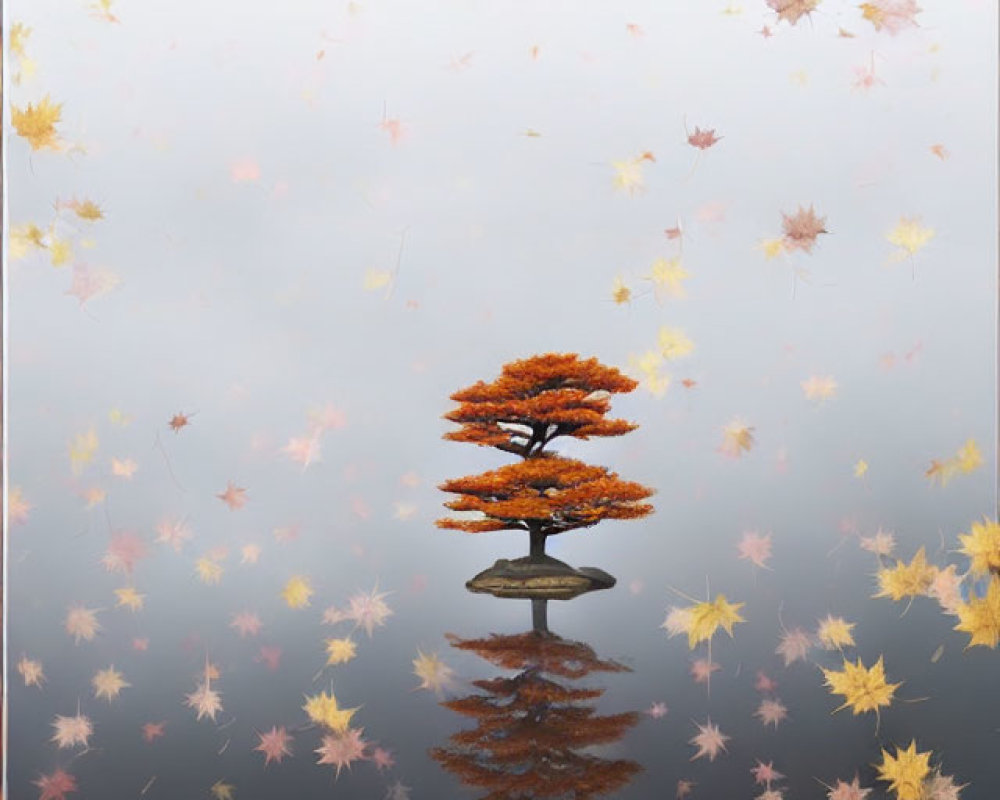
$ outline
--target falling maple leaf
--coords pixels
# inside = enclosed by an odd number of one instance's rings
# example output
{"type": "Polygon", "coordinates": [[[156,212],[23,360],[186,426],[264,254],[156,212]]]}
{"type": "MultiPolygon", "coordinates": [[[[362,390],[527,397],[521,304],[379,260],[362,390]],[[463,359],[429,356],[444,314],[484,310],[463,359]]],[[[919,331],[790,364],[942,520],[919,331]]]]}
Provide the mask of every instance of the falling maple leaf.
{"type": "Polygon", "coordinates": [[[291,438],[286,446],[282,450],[291,460],[302,465],[304,471],[310,464],[321,460],[320,447],[320,442],[318,436],[310,436],[306,437],[291,438]]]}
{"type": "Polygon", "coordinates": [[[801,250],[810,254],[818,235],[828,233],[825,227],[825,217],[817,217],[811,204],[808,210],[800,205],[795,214],[789,215],[782,212],[784,239],[785,248],[789,250],[801,250]]]}
{"type": "Polygon", "coordinates": [[[758,671],[755,680],[755,690],[764,693],[772,693],[776,691],[777,687],[777,682],[762,671],[758,671]]]}
{"type": "Polygon", "coordinates": [[[186,426],[190,425],[190,416],[182,413],[178,413],[173,415],[168,423],[169,427],[176,433],[186,426]]]}
{"type": "Polygon", "coordinates": [[[946,613],[957,614],[959,607],[963,601],[961,587],[964,576],[958,575],[956,566],[952,564],[943,569],[938,569],[934,578],[927,592],[929,596],[935,598],[946,613]]]}
{"type": "Polygon", "coordinates": [[[876,31],[886,30],[890,35],[894,35],[909,27],[919,27],[914,16],[921,11],[914,0],[874,0],[859,5],[863,18],[871,22],[876,31]]]}
{"type": "Polygon", "coordinates": [[[23,493],[20,487],[11,487],[8,492],[8,517],[11,524],[18,524],[26,521],[32,506],[24,497],[23,493]]]}
{"type": "Polygon", "coordinates": [[[719,448],[720,452],[732,458],[739,458],[743,452],[749,452],[754,442],[753,432],[754,428],[746,425],[743,420],[736,418],[729,423],[723,430],[723,441],[719,448]]]}
{"type": "Polygon", "coordinates": [[[668,711],[667,704],[662,702],[653,702],[645,712],[647,715],[654,719],[659,719],[667,715],[668,711]]]}
{"type": "Polygon", "coordinates": [[[244,545],[241,549],[241,564],[256,564],[258,561],[262,550],[260,546],[253,543],[244,545]]]}
{"type": "Polygon", "coordinates": [[[116,607],[125,607],[134,612],[142,609],[146,595],[139,593],[134,587],[126,586],[115,590],[115,594],[117,599],[116,607]]]}
{"type": "Polygon", "coordinates": [[[775,698],[764,698],[759,704],[755,714],[761,721],[764,726],[772,725],[776,728],[779,723],[787,718],[787,709],[781,701],[775,698]]]}
{"type": "Polygon", "coordinates": [[[686,614],[683,619],[684,631],[688,636],[689,649],[693,649],[699,643],[703,641],[710,641],[720,627],[733,637],[733,625],[745,621],[739,614],[739,609],[743,607],[744,603],[730,603],[723,594],[718,594],[713,601],[701,602],[685,609],[686,614]]]}
{"type": "Polygon", "coordinates": [[[662,396],[670,385],[671,379],[669,375],[660,373],[660,369],[664,361],[662,354],[657,350],[650,350],[639,356],[629,355],[629,371],[639,379],[642,386],[648,390],[656,397],[662,396]]]}
{"type": "Polygon", "coordinates": [[[666,326],[662,326],[659,331],[658,338],[658,344],[660,352],[665,359],[671,360],[688,356],[694,349],[694,344],[684,333],[681,329],[666,326]]]}
{"type": "Polygon", "coordinates": [[[766,562],[772,555],[771,550],[772,544],[770,532],[762,536],[755,531],[745,531],[738,545],[739,558],[749,560],[756,566],[766,569],[770,569],[766,562]]]}
{"type": "Polygon", "coordinates": [[[674,297],[681,298],[687,297],[682,281],[690,277],[683,267],[679,257],[669,259],[661,258],[656,259],[652,265],[650,274],[646,278],[654,283],[654,291],[659,301],[663,293],[674,297]]]}
{"type": "Polygon", "coordinates": [[[869,467],[868,463],[863,459],[858,459],[858,461],[854,464],[853,469],[854,476],[858,478],[863,478],[867,472],[869,467]]]}
{"type": "Polygon", "coordinates": [[[271,730],[263,733],[258,732],[259,743],[254,749],[265,754],[265,767],[273,760],[280,764],[283,758],[292,754],[290,745],[292,738],[284,726],[280,727],[272,726],[271,730]]]}
{"type": "Polygon", "coordinates": [[[616,304],[620,304],[629,303],[631,296],[631,290],[624,283],[620,277],[616,277],[613,289],[612,290],[612,298],[616,304]]]}
{"type": "Polygon", "coordinates": [[[349,729],[338,735],[327,735],[323,737],[321,747],[313,751],[320,755],[319,764],[327,764],[336,766],[336,776],[338,778],[342,767],[350,768],[350,764],[356,760],[363,759],[367,744],[361,737],[363,729],[349,729]]]}
{"type": "Polygon", "coordinates": [[[895,537],[892,532],[884,531],[880,527],[872,537],[861,537],[860,544],[861,548],[880,556],[890,556],[895,546],[895,537]]]}
{"type": "Polygon", "coordinates": [[[220,499],[232,510],[236,510],[242,508],[246,503],[246,489],[235,486],[232,482],[228,482],[226,490],[222,493],[215,495],[220,499]]]}
{"type": "Polygon", "coordinates": [[[42,790],[38,800],[65,800],[67,794],[78,791],[75,777],[58,767],[53,773],[43,774],[33,783],[42,790]]]}
{"type": "Polygon", "coordinates": [[[766,259],[772,259],[785,252],[786,248],[785,240],[782,238],[768,238],[760,241],[758,246],[763,252],[766,259]]]}
{"type": "Polygon", "coordinates": [[[886,750],[882,749],[883,764],[876,766],[879,771],[878,779],[890,784],[889,789],[895,793],[897,800],[924,800],[923,782],[930,772],[929,760],[932,752],[917,753],[915,740],[911,740],[909,747],[902,751],[897,745],[895,759],[886,750]]]}
{"type": "Polygon", "coordinates": [[[103,268],[95,269],[81,263],[76,263],[73,267],[73,274],[70,288],[64,293],[77,298],[79,306],[83,307],[89,300],[104,295],[119,285],[121,281],[119,277],[111,271],[103,268]]]}
{"type": "Polygon", "coordinates": [[[854,646],[855,642],[852,633],[855,624],[846,622],[842,617],[836,617],[828,615],[819,622],[816,638],[821,646],[831,651],[854,646]]]}
{"type": "Polygon", "coordinates": [[[716,137],[714,129],[710,129],[702,130],[696,126],[693,133],[688,136],[687,141],[691,146],[703,151],[715,145],[723,137],[716,137]]]}
{"type": "Polygon", "coordinates": [[[130,459],[121,460],[116,458],[112,458],[111,468],[112,475],[127,479],[131,479],[135,472],[138,466],[134,460],[130,459]]]}
{"type": "Polygon", "coordinates": [[[962,545],[959,552],[969,557],[970,561],[970,571],[973,576],[983,576],[992,571],[1000,572],[1000,524],[984,516],[982,522],[973,522],[969,534],[960,534],[958,538],[962,545]]]}
{"type": "Polygon", "coordinates": [[[186,695],[185,705],[196,710],[198,721],[207,716],[214,723],[217,713],[223,710],[220,693],[210,687],[210,679],[206,679],[203,683],[199,683],[195,691],[186,695]]]}
{"type": "Polygon", "coordinates": [[[907,257],[912,257],[926,245],[935,236],[935,231],[931,228],[922,226],[919,217],[901,217],[899,223],[886,235],[886,239],[900,249],[893,256],[893,260],[901,260],[907,257]]]}
{"type": "Polygon", "coordinates": [[[64,624],[66,632],[74,637],[75,643],[79,644],[81,640],[91,641],[95,638],[97,633],[101,628],[96,616],[96,609],[88,609],[83,607],[75,606],[69,609],[64,624]]]}
{"type": "Polygon", "coordinates": [[[223,567],[215,560],[207,556],[203,556],[196,560],[195,567],[195,573],[203,583],[210,584],[216,584],[220,583],[223,572],[223,567]]]}
{"type": "Polygon", "coordinates": [[[795,25],[802,16],[808,16],[819,4],[821,0],[767,0],[768,7],[777,12],[778,19],[788,21],[791,25],[795,25]]]}
{"type": "Polygon", "coordinates": [[[836,391],[838,384],[831,376],[819,377],[821,376],[811,376],[808,380],[802,381],[801,386],[807,399],[814,400],[823,400],[833,396],[836,391]]]}
{"type": "Polygon", "coordinates": [[[58,137],[55,125],[60,122],[62,104],[53,103],[47,95],[35,105],[30,103],[22,109],[12,105],[11,110],[11,122],[17,133],[28,141],[32,150],[49,149],[58,151],[65,147],[58,137]]]}
{"type": "Polygon", "coordinates": [[[802,628],[795,628],[789,631],[784,631],[775,653],[782,656],[786,667],[799,660],[804,660],[813,644],[812,638],[802,628]]]}
{"type": "Polygon", "coordinates": [[[230,174],[231,180],[235,183],[239,183],[254,182],[259,180],[261,176],[260,166],[253,158],[247,158],[235,162],[230,165],[230,174]]]}
{"type": "Polygon", "coordinates": [[[427,689],[441,695],[446,688],[450,688],[454,682],[454,674],[452,669],[448,666],[435,654],[425,655],[419,648],[417,657],[413,660],[414,674],[421,679],[421,683],[416,689],[427,689]]]}
{"type": "Polygon", "coordinates": [[[262,624],[258,615],[252,612],[241,612],[234,615],[229,625],[237,631],[241,638],[248,636],[255,636],[259,633],[262,624]]]}
{"type": "Polygon", "coordinates": [[[46,679],[44,672],[42,662],[30,659],[23,655],[17,664],[17,671],[22,676],[25,686],[32,686],[41,687],[46,679]]]}
{"type": "Polygon", "coordinates": [[[101,560],[102,565],[110,572],[120,572],[131,574],[134,569],[135,563],[147,555],[147,547],[145,541],[137,535],[128,531],[120,531],[113,535],[106,551],[101,560]]]}
{"type": "Polygon", "coordinates": [[[235,788],[234,784],[228,784],[221,780],[214,783],[210,789],[210,791],[215,800],[233,800],[234,796],[235,788]]]}
{"type": "Polygon", "coordinates": [[[118,696],[123,688],[131,687],[131,684],[125,681],[122,674],[114,669],[113,665],[106,669],[98,671],[92,679],[95,695],[98,699],[105,698],[110,702],[118,696]]]}
{"type": "Polygon", "coordinates": [[[76,715],[70,717],[57,715],[52,724],[55,732],[50,741],[55,742],[59,748],[70,748],[79,745],[87,749],[89,737],[93,735],[93,727],[90,719],[78,711],[76,715]]]}
{"type": "Polygon", "coordinates": [[[731,737],[721,733],[720,729],[711,723],[710,717],[703,726],[695,722],[699,732],[688,742],[698,748],[697,752],[690,760],[707,756],[709,761],[713,761],[720,751],[727,751],[725,744],[731,737]]]}
{"type": "Polygon", "coordinates": [[[279,669],[282,652],[281,647],[264,645],[259,650],[253,660],[258,663],[263,663],[269,671],[274,672],[279,669]]]}
{"type": "Polygon", "coordinates": [[[636,192],[642,191],[645,187],[645,181],[642,169],[645,161],[656,161],[651,153],[644,153],[639,156],[623,161],[612,161],[614,172],[613,184],[615,188],[623,190],[634,196],[636,192]]]}
{"type": "Polygon", "coordinates": [[[956,610],[959,622],[953,629],[968,633],[971,637],[966,649],[973,646],[983,646],[994,649],[1000,641],[1000,575],[991,575],[985,595],[981,597],[971,593],[968,603],[960,603],[956,610]]]}
{"type": "Polygon", "coordinates": [[[757,765],[750,770],[757,784],[767,784],[769,788],[771,783],[781,780],[785,775],[776,770],[773,766],[773,761],[766,764],[758,759],[757,765]]]}
{"type": "Polygon", "coordinates": [[[94,18],[111,23],[120,23],[120,20],[110,11],[114,0],[95,0],[90,5],[91,14],[94,18]]]}
{"type": "Polygon", "coordinates": [[[335,733],[343,733],[348,730],[351,719],[358,708],[344,709],[339,707],[337,699],[331,690],[331,693],[322,692],[313,696],[306,696],[306,703],[303,707],[312,722],[322,725],[335,733]]]}
{"type": "Polygon", "coordinates": [[[374,628],[384,626],[386,619],[394,613],[383,600],[391,593],[385,592],[379,594],[377,584],[371,592],[359,592],[349,598],[349,608],[345,613],[345,617],[354,620],[357,626],[364,629],[370,639],[373,634],[374,628]]]}
{"type": "Polygon", "coordinates": [[[85,466],[92,461],[99,447],[99,442],[95,429],[91,428],[86,432],[75,436],[69,445],[69,456],[72,470],[75,475],[80,474],[85,466]]]}
{"type": "Polygon", "coordinates": [[[151,722],[147,722],[142,727],[142,732],[143,738],[146,743],[151,743],[156,739],[164,736],[164,730],[166,723],[162,722],[155,723],[151,722]]]}
{"type": "Polygon", "coordinates": [[[689,671],[695,682],[700,684],[702,683],[709,684],[712,673],[721,670],[721,665],[708,659],[695,659],[691,664],[689,671]]]}
{"type": "Polygon", "coordinates": [[[859,656],[855,665],[845,658],[840,671],[822,669],[831,693],[844,696],[845,702],[834,711],[850,707],[855,715],[869,711],[878,712],[880,707],[890,705],[895,691],[901,684],[888,684],[885,674],[882,655],[870,668],[865,668],[859,656]]]}
{"type": "Polygon", "coordinates": [[[186,522],[182,521],[176,521],[164,520],[158,524],[156,529],[157,535],[156,542],[170,545],[177,552],[179,552],[184,542],[190,540],[193,534],[186,522]]]}
{"type": "Polygon", "coordinates": [[[873,597],[889,597],[896,603],[906,597],[913,597],[926,594],[931,586],[938,568],[926,562],[925,547],[921,547],[908,565],[899,559],[892,568],[880,567],[877,573],[880,589],[873,597]]]}
{"type": "Polygon", "coordinates": [[[859,779],[856,774],[853,780],[850,784],[842,780],[838,780],[836,786],[828,788],[827,800],[865,800],[872,790],[869,788],[862,788],[859,783],[859,779]]]}
{"type": "Polygon", "coordinates": [[[286,583],[282,591],[282,596],[289,608],[302,608],[310,606],[310,599],[314,592],[308,578],[296,575],[289,579],[286,583]]]}
{"type": "Polygon", "coordinates": [[[327,661],[327,665],[336,665],[348,662],[356,656],[356,644],[349,638],[334,638],[326,640],[327,661]]]}
{"type": "Polygon", "coordinates": [[[944,162],[949,157],[949,153],[943,144],[938,143],[930,146],[930,152],[944,162]]]}

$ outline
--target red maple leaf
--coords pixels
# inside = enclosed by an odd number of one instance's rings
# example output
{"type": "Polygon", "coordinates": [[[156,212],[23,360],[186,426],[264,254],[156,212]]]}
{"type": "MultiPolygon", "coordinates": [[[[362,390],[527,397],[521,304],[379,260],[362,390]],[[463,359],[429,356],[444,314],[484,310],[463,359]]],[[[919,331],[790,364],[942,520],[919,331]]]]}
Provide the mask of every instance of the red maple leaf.
{"type": "Polygon", "coordinates": [[[143,738],[145,742],[149,743],[164,735],[165,722],[160,722],[156,723],[148,722],[143,725],[142,730],[143,738]]]}
{"type": "Polygon", "coordinates": [[[124,572],[131,575],[136,561],[147,555],[147,547],[145,541],[134,533],[123,531],[113,535],[101,562],[109,572],[124,572]]]}
{"type": "Polygon", "coordinates": [[[824,226],[825,217],[817,217],[811,204],[808,210],[800,205],[795,214],[789,215],[782,212],[783,221],[784,241],[786,248],[790,250],[799,249],[809,253],[816,241],[817,236],[822,233],[828,233],[824,226]]]}
{"type": "Polygon", "coordinates": [[[259,650],[254,659],[256,663],[263,663],[271,672],[276,671],[279,667],[282,651],[280,647],[263,645],[259,650]]]}
{"type": "Polygon", "coordinates": [[[694,132],[688,136],[688,143],[693,146],[701,150],[708,149],[718,142],[722,137],[716,137],[714,129],[710,129],[702,130],[696,126],[694,132]]]}
{"type": "Polygon", "coordinates": [[[75,777],[59,768],[49,775],[43,774],[33,783],[42,790],[38,800],[65,800],[67,793],[78,791],[75,777]]]}
{"type": "Polygon", "coordinates": [[[291,755],[290,743],[292,738],[285,728],[272,726],[270,731],[258,733],[259,743],[255,750],[265,754],[265,767],[273,760],[281,763],[283,757],[291,755]]]}
{"type": "Polygon", "coordinates": [[[236,510],[242,508],[246,502],[246,489],[235,486],[229,481],[225,492],[215,495],[228,505],[231,510],[236,510]]]}
{"type": "Polygon", "coordinates": [[[182,413],[176,413],[170,420],[168,424],[171,429],[176,433],[182,428],[190,424],[190,420],[189,416],[182,413]]]}

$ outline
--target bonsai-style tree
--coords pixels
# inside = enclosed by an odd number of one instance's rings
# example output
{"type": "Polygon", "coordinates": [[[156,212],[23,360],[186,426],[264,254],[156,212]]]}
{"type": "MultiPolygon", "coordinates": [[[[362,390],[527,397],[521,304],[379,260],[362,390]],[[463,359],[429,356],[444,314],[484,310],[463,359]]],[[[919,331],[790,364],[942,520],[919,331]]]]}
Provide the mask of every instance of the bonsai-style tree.
{"type": "Polygon", "coordinates": [[[591,526],[605,519],[636,519],[650,514],[654,507],[641,501],[652,495],[653,490],[634,482],[625,481],[605,468],[562,457],[545,448],[557,438],[567,436],[585,440],[595,436],[620,436],[639,426],[621,419],[606,419],[612,394],[632,392],[639,384],[616,369],[602,365],[594,358],[582,360],[575,354],[549,353],[506,364],[500,377],[488,384],[481,381],[450,396],[460,405],[443,417],[462,426],[459,430],[444,434],[446,439],[493,447],[520,456],[521,461],[481,474],[447,481],[438,487],[459,497],[444,504],[453,511],[478,512],[478,518],[445,518],[437,520],[436,526],[475,533],[498,530],[523,530],[529,533],[531,557],[543,557],[548,536],[591,526]]]}
{"type": "Polygon", "coordinates": [[[530,798],[592,798],[622,789],[642,769],[634,760],[608,759],[585,751],[587,747],[619,741],[639,720],[635,711],[604,716],[595,713],[595,703],[605,690],[571,684],[595,672],[631,671],[624,664],[600,659],[588,644],[566,640],[549,632],[545,623],[544,600],[532,600],[535,609],[533,630],[519,635],[492,635],[485,639],[464,640],[449,635],[453,647],[472,652],[503,669],[519,671],[514,676],[472,681],[481,692],[441,703],[445,707],[477,721],[477,727],[452,734],[447,747],[434,748],[430,755],[465,784],[485,789],[488,800],[526,800],[530,798]]]}

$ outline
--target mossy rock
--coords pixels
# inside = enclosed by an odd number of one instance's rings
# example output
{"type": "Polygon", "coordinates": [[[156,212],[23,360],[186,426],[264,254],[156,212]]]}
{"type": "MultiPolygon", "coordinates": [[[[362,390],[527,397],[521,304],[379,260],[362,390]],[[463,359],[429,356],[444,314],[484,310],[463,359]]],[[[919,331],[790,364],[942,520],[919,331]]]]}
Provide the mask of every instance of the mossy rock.
{"type": "Polygon", "coordinates": [[[511,598],[570,599],[584,593],[614,587],[616,578],[601,569],[590,567],[574,568],[559,560],[546,556],[529,556],[514,560],[500,559],[490,568],[481,572],[467,582],[466,587],[471,592],[486,593],[499,597],[511,598]]]}

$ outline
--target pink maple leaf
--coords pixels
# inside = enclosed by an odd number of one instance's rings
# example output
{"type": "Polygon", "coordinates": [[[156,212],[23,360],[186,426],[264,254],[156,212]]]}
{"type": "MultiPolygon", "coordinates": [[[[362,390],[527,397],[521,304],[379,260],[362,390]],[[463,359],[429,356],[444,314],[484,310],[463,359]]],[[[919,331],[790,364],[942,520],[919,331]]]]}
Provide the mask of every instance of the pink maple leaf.
{"type": "Polygon", "coordinates": [[[282,653],[282,648],[275,646],[262,645],[254,659],[258,663],[263,663],[269,671],[273,672],[278,670],[282,653]]]}
{"type": "Polygon", "coordinates": [[[921,11],[914,0],[873,0],[861,5],[864,18],[870,21],[877,31],[886,30],[891,35],[895,35],[905,29],[912,27],[920,27],[914,16],[921,11]]]}
{"type": "Polygon", "coordinates": [[[341,735],[327,735],[323,737],[321,747],[313,751],[321,756],[317,763],[334,765],[336,769],[336,777],[339,777],[340,769],[346,766],[349,770],[351,762],[364,758],[364,752],[367,745],[361,737],[363,729],[356,729],[349,728],[341,735]]]}
{"type": "Polygon", "coordinates": [[[783,657],[786,667],[798,660],[804,660],[813,643],[811,637],[802,628],[795,628],[790,631],[785,631],[775,652],[783,657]]]}
{"type": "Polygon", "coordinates": [[[230,169],[230,174],[233,181],[237,183],[244,182],[251,182],[259,180],[261,175],[258,163],[252,159],[244,159],[232,163],[230,169]]]}
{"type": "Polygon", "coordinates": [[[762,568],[769,569],[766,562],[771,556],[772,541],[770,533],[762,536],[755,531],[745,531],[738,545],[739,558],[749,560],[755,565],[762,568]]]}
{"type": "Polygon", "coordinates": [[[768,7],[777,12],[779,20],[783,19],[794,25],[803,16],[808,16],[818,5],[821,0],[767,0],[768,7]]]}
{"type": "Polygon", "coordinates": [[[165,722],[157,722],[159,723],[148,722],[143,725],[142,730],[143,738],[145,742],[150,743],[156,739],[165,735],[164,734],[165,722]]]}
{"type": "Polygon", "coordinates": [[[392,767],[395,762],[391,752],[381,747],[374,747],[372,754],[369,758],[376,766],[380,771],[392,767]]]}
{"type": "Polygon", "coordinates": [[[775,698],[767,698],[762,700],[755,712],[755,716],[759,718],[764,726],[772,725],[776,728],[779,723],[787,718],[787,709],[779,699],[775,698]]]}
{"type": "Polygon", "coordinates": [[[310,436],[291,438],[288,443],[282,450],[291,460],[302,465],[303,471],[311,464],[321,460],[320,441],[317,433],[310,436]]]}
{"type": "Polygon", "coordinates": [[[721,669],[721,665],[706,659],[695,659],[690,666],[690,672],[696,683],[708,683],[712,673],[721,669]]]}
{"type": "Polygon", "coordinates": [[[229,481],[225,492],[215,495],[220,499],[227,504],[230,510],[236,510],[242,508],[246,502],[246,489],[237,487],[229,481]]]}
{"type": "Polygon", "coordinates": [[[398,118],[384,118],[379,124],[379,129],[388,134],[390,142],[393,146],[398,145],[406,135],[406,130],[403,122],[398,118]]]}
{"type": "Polygon", "coordinates": [[[260,619],[256,613],[250,612],[241,612],[233,616],[230,626],[236,630],[241,637],[251,636],[255,636],[259,633],[262,624],[260,619]]]}
{"type": "Polygon", "coordinates": [[[825,217],[817,217],[812,206],[806,209],[800,205],[796,212],[791,215],[782,212],[784,236],[783,240],[786,248],[790,250],[798,249],[810,254],[818,235],[828,233],[825,227],[825,217]]]}
{"type": "Polygon", "coordinates": [[[751,771],[757,784],[769,784],[774,781],[779,780],[785,776],[773,768],[773,762],[769,762],[765,764],[758,759],[757,766],[751,769],[751,771]]]}
{"type": "Polygon", "coordinates": [[[253,750],[265,753],[265,767],[273,760],[280,764],[284,756],[292,756],[290,745],[292,738],[284,726],[278,728],[273,725],[270,731],[258,733],[259,743],[253,750]]]}
{"type": "Polygon", "coordinates": [[[42,790],[38,800],[65,800],[66,794],[78,791],[75,777],[60,768],[49,774],[41,774],[38,780],[33,783],[42,790]]]}
{"type": "Polygon", "coordinates": [[[777,686],[777,682],[771,678],[762,671],[758,671],[755,680],[755,690],[762,693],[773,693],[777,686]]]}
{"type": "Polygon", "coordinates": [[[827,796],[827,800],[865,800],[872,790],[869,788],[861,788],[857,774],[850,784],[842,780],[838,780],[836,787],[828,787],[829,791],[827,796]]]}
{"type": "Polygon", "coordinates": [[[663,702],[653,702],[645,713],[654,719],[659,719],[665,716],[668,712],[667,704],[663,702]]]}
{"type": "Polygon", "coordinates": [[[134,533],[125,531],[114,534],[101,562],[109,572],[123,572],[127,574],[132,574],[135,563],[147,554],[147,547],[145,541],[134,533]]]}
{"type": "Polygon", "coordinates": [[[84,306],[89,300],[107,293],[117,286],[120,282],[119,277],[107,269],[93,269],[86,265],[78,263],[74,265],[71,286],[65,293],[77,298],[80,306],[84,306]]]}
{"type": "Polygon", "coordinates": [[[726,751],[725,743],[730,737],[721,733],[719,728],[711,723],[709,718],[704,726],[696,723],[699,732],[688,742],[699,749],[690,760],[707,756],[712,762],[720,751],[726,751]]]}
{"type": "Polygon", "coordinates": [[[157,534],[156,542],[169,545],[177,552],[179,552],[184,542],[191,539],[193,535],[191,530],[185,521],[178,521],[164,520],[158,524],[156,528],[157,534]]]}

